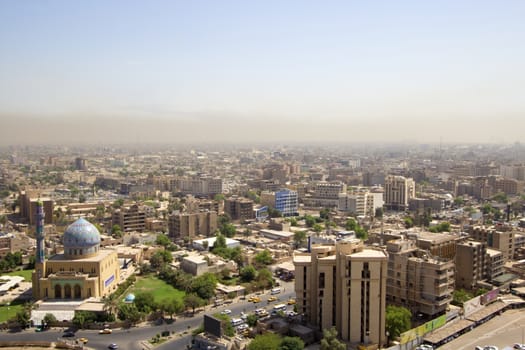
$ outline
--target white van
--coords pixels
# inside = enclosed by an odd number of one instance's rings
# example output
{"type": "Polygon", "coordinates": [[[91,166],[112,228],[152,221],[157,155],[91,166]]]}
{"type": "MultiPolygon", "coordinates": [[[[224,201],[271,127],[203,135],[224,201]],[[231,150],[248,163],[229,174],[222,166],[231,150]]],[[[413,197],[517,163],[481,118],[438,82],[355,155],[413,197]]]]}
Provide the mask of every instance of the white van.
{"type": "Polygon", "coordinates": [[[276,313],[280,311],[286,311],[286,305],[284,304],[278,304],[273,307],[273,312],[276,313]]]}
{"type": "Polygon", "coordinates": [[[273,295],[281,293],[281,288],[275,288],[271,289],[271,295],[273,295]]]}
{"type": "Polygon", "coordinates": [[[244,323],[244,321],[242,319],[238,318],[234,318],[232,319],[231,320],[231,325],[234,327],[236,327],[244,323]]]}

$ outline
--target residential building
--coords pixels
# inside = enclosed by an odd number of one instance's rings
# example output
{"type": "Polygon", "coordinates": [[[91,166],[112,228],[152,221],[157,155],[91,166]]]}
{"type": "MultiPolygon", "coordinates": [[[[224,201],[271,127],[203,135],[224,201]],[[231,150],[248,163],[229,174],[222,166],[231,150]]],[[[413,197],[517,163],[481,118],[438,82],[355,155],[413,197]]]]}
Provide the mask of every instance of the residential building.
{"type": "Polygon", "coordinates": [[[298,216],[298,197],[297,192],[287,189],[281,189],[280,191],[274,192],[263,191],[261,194],[261,204],[266,205],[270,207],[280,211],[283,216],[298,216]]]}
{"type": "Polygon", "coordinates": [[[298,312],[304,315],[306,321],[318,327],[320,331],[335,326],[341,339],[352,343],[373,344],[382,345],[386,343],[385,326],[387,261],[388,255],[384,250],[364,248],[363,243],[359,240],[342,240],[333,245],[313,245],[310,253],[295,254],[293,259],[295,267],[295,287],[298,312]]]}
{"type": "Polygon", "coordinates": [[[53,201],[49,198],[40,198],[39,194],[35,191],[21,191],[19,195],[20,216],[26,219],[31,226],[37,224],[35,220],[37,207],[37,202],[40,201],[43,203],[43,209],[45,214],[44,223],[45,225],[53,223],[53,215],[54,205],[53,201]]]}
{"type": "Polygon", "coordinates": [[[400,239],[387,242],[387,249],[389,260],[388,264],[387,297],[388,302],[409,308],[414,313],[423,313],[431,317],[443,314],[453,298],[454,284],[454,261],[432,257],[428,252],[418,248],[415,240],[400,239]]]}
{"type": "Polygon", "coordinates": [[[186,238],[192,238],[200,235],[205,236],[209,236],[214,235],[217,229],[217,213],[214,211],[209,211],[207,212],[191,213],[177,214],[169,216],[168,227],[169,235],[175,240],[186,238]]]}
{"type": "Polygon", "coordinates": [[[456,288],[463,288],[469,290],[474,289],[479,281],[486,279],[487,273],[487,266],[486,262],[487,252],[487,245],[485,242],[467,241],[456,244],[456,256],[455,260],[456,268],[456,288]]]}
{"type": "Polygon", "coordinates": [[[385,205],[388,209],[397,210],[404,210],[408,209],[409,201],[410,199],[415,197],[415,181],[411,178],[407,178],[403,176],[395,175],[388,175],[385,180],[385,184],[384,195],[385,205]]]}
{"type": "Polygon", "coordinates": [[[123,207],[114,211],[112,217],[112,225],[118,224],[123,232],[144,232],[146,225],[146,214],[144,210],[137,205],[133,205],[128,207],[123,207]]]}
{"type": "Polygon", "coordinates": [[[254,213],[253,206],[254,204],[252,200],[245,198],[235,196],[225,199],[224,204],[224,212],[229,215],[232,220],[239,221],[243,221],[250,220],[254,218],[254,213]]]}

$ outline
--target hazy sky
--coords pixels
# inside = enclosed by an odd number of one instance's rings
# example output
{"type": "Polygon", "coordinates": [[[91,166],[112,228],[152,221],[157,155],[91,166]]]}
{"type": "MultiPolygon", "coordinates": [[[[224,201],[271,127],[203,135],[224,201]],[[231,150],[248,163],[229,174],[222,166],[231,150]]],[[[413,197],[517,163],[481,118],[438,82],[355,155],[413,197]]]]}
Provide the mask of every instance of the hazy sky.
{"type": "Polygon", "coordinates": [[[40,1],[0,0],[0,144],[36,142],[166,142],[314,140],[319,141],[396,141],[439,142],[440,137],[445,141],[513,142],[522,140],[525,127],[525,1],[398,0],[378,1],[349,0],[343,1],[224,1],[145,1],[40,1]]]}

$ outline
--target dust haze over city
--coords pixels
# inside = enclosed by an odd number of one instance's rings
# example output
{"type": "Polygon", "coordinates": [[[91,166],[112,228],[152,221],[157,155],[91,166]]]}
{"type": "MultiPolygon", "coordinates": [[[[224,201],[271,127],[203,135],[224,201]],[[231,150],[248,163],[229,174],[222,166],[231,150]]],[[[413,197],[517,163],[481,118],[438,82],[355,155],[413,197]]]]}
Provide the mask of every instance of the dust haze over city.
{"type": "Polygon", "coordinates": [[[218,349],[223,350],[506,350],[525,350],[525,147],[522,136],[525,129],[525,1],[297,1],[169,0],[17,1],[0,0],[0,348],[124,350],[218,349]]]}
{"type": "Polygon", "coordinates": [[[511,143],[520,140],[520,131],[525,127],[523,90],[525,53],[524,45],[523,3],[516,1],[500,3],[472,1],[417,2],[413,1],[352,2],[338,1],[323,3],[295,1],[285,2],[202,2],[164,1],[148,4],[143,2],[97,1],[81,4],[64,1],[46,2],[1,2],[0,7],[0,37],[2,44],[0,59],[0,92],[1,144],[66,143],[149,143],[254,142],[336,142],[511,143]]]}

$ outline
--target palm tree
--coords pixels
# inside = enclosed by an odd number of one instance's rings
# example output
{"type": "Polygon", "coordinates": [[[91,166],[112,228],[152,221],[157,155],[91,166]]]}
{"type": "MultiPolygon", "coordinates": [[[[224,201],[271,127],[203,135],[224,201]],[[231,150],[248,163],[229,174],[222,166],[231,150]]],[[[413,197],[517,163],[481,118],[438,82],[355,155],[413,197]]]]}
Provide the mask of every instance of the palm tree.
{"type": "Polygon", "coordinates": [[[102,300],[104,304],[104,311],[105,311],[110,315],[114,315],[118,307],[118,300],[113,294],[109,296],[104,296],[102,300]]]}

